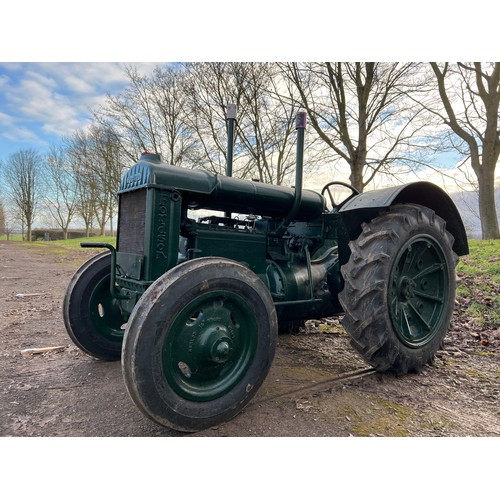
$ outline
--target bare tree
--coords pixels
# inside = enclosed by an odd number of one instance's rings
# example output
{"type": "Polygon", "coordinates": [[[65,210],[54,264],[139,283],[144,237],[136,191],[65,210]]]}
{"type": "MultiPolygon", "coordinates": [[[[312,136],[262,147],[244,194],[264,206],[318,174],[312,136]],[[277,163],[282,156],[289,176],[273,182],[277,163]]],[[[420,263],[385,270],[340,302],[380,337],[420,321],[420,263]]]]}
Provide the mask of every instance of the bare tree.
{"type": "Polygon", "coordinates": [[[92,228],[99,202],[100,196],[100,190],[99,181],[92,167],[93,157],[93,153],[86,134],[81,131],[76,131],[72,137],[66,139],[66,143],[69,156],[69,160],[75,181],[76,202],[75,209],[76,215],[84,221],[86,236],[88,237],[92,228]]]}
{"type": "Polygon", "coordinates": [[[8,241],[15,230],[17,225],[20,221],[20,217],[17,211],[13,210],[13,207],[8,205],[3,207],[4,225],[4,233],[8,241]]]}
{"type": "Polygon", "coordinates": [[[1,199],[0,201],[0,236],[2,236],[6,234],[6,228],[5,213],[3,203],[1,199]]]}
{"type": "Polygon", "coordinates": [[[92,230],[99,201],[100,193],[99,185],[95,175],[90,170],[79,164],[74,164],[77,198],[76,212],[84,222],[86,237],[89,237],[92,230]]]}
{"type": "Polygon", "coordinates": [[[121,160],[119,140],[112,129],[106,127],[92,126],[90,130],[90,136],[91,142],[97,161],[91,167],[96,177],[99,179],[101,188],[101,210],[99,219],[101,230],[101,234],[105,235],[105,224],[109,221],[111,234],[113,234],[113,219],[118,207],[118,203],[117,192],[120,184],[121,174],[125,166],[121,160]]]}
{"type": "Polygon", "coordinates": [[[380,173],[392,174],[393,165],[418,167],[421,160],[416,152],[419,146],[416,138],[426,122],[417,122],[420,112],[407,95],[421,86],[418,63],[342,63],[313,63],[284,63],[279,65],[285,75],[295,86],[301,103],[306,109],[316,132],[333,156],[347,163],[350,171],[350,183],[361,192],[380,173]]]}
{"type": "Polygon", "coordinates": [[[108,94],[105,105],[94,111],[94,115],[98,123],[106,127],[114,127],[120,137],[125,153],[131,161],[135,161],[141,152],[147,150],[154,152],[159,152],[159,140],[155,131],[152,113],[153,104],[148,81],[146,77],[140,76],[136,69],[126,66],[125,71],[130,83],[123,93],[117,96],[108,94]]]}
{"type": "Polygon", "coordinates": [[[235,137],[234,174],[241,178],[256,177],[265,182],[282,183],[295,166],[293,123],[293,116],[296,111],[296,103],[291,99],[285,102],[276,98],[278,86],[282,85],[283,79],[273,63],[214,62],[210,63],[191,63],[156,68],[151,76],[142,76],[132,67],[125,68],[130,84],[122,94],[108,97],[105,105],[94,111],[98,126],[113,130],[128,158],[135,161],[139,152],[146,150],[158,153],[169,163],[182,166],[199,167],[218,173],[224,173],[227,159],[226,107],[233,102],[239,110],[235,137]]]}
{"type": "Polygon", "coordinates": [[[32,149],[21,150],[11,155],[3,167],[4,175],[13,203],[17,207],[19,216],[22,222],[23,233],[26,226],[26,237],[28,241],[32,241],[32,227],[35,217],[40,197],[40,173],[42,161],[41,157],[38,152],[32,149]]]}
{"type": "MultiPolygon", "coordinates": [[[[242,178],[257,178],[263,182],[281,184],[295,169],[295,150],[294,117],[298,108],[297,104],[290,96],[285,100],[277,97],[287,90],[282,76],[277,70],[276,63],[236,62],[223,63],[191,63],[186,66],[188,76],[185,80],[185,90],[188,96],[186,103],[188,107],[187,119],[200,146],[194,164],[218,173],[224,173],[227,160],[226,107],[231,103],[238,107],[237,127],[235,137],[234,174],[242,178]]],[[[312,161],[308,161],[306,166],[312,169],[312,161]]]]}
{"type": "Polygon", "coordinates": [[[76,210],[85,223],[87,232],[89,232],[93,220],[97,221],[101,235],[105,235],[107,225],[109,222],[111,234],[113,231],[113,218],[117,211],[118,200],[117,195],[122,173],[125,166],[120,143],[113,130],[106,127],[92,124],[87,131],[81,130],[76,131],[71,138],[67,140],[69,149],[77,196],[76,210]]]}
{"type": "Polygon", "coordinates": [[[479,211],[483,239],[500,239],[500,233],[495,200],[495,172],[500,153],[500,63],[477,63],[442,64],[430,63],[437,80],[439,94],[444,108],[442,112],[435,109],[427,108],[440,117],[450,130],[446,137],[451,145],[469,160],[476,177],[479,195],[479,211]]]}
{"type": "MultiPolygon", "coordinates": [[[[186,95],[186,121],[196,139],[196,147],[192,151],[190,158],[193,166],[207,169],[215,173],[224,173],[227,157],[226,112],[227,105],[231,103],[237,106],[239,117],[238,121],[239,125],[235,131],[235,142],[238,143],[241,130],[240,120],[243,109],[242,100],[243,95],[242,72],[242,67],[226,62],[212,62],[210,63],[189,63],[185,65],[186,76],[183,83],[183,88],[186,95]]],[[[233,169],[239,177],[245,177],[248,172],[248,159],[241,156],[236,149],[234,157],[234,165],[233,169]]]]}
{"type": "Polygon", "coordinates": [[[128,66],[125,70],[130,84],[123,93],[117,96],[108,95],[105,104],[93,112],[97,123],[102,127],[113,130],[118,139],[126,158],[130,161],[135,162],[142,151],[148,151],[160,154],[166,162],[180,166],[188,158],[193,142],[184,120],[184,103],[185,95],[182,89],[183,76],[181,68],[167,67],[157,67],[151,76],[141,76],[134,67],[128,66]]]}
{"type": "MultiPolygon", "coordinates": [[[[296,165],[295,144],[296,136],[294,132],[295,126],[294,118],[298,110],[297,104],[290,99],[284,100],[275,98],[283,84],[283,79],[280,73],[276,71],[276,65],[272,63],[241,63],[245,71],[242,83],[243,94],[242,99],[243,110],[240,125],[241,132],[240,139],[243,146],[242,152],[253,160],[249,165],[252,176],[257,175],[260,181],[270,183],[281,184],[293,174],[296,165]]],[[[306,168],[312,169],[312,158],[309,156],[306,168]]],[[[311,148],[309,142],[306,149],[311,148]]]]}
{"type": "Polygon", "coordinates": [[[108,128],[92,125],[87,131],[79,130],[74,133],[71,139],[71,153],[73,157],[73,166],[79,195],[78,204],[78,213],[84,219],[87,232],[91,224],[89,220],[96,220],[102,237],[106,234],[106,225],[109,221],[113,233],[113,217],[117,209],[117,199],[116,192],[119,186],[123,165],[121,161],[119,142],[113,132],[108,128]]]}
{"type": "Polygon", "coordinates": [[[150,81],[151,92],[155,108],[155,120],[160,138],[160,154],[165,161],[170,164],[180,166],[188,162],[194,145],[194,138],[190,131],[185,118],[185,106],[186,96],[183,89],[184,74],[182,68],[169,66],[165,68],[156,67],[150,81]]]}
{"type": "Polygon", "coordinates": [[[72,166],[67,148],[63,146],[52,146],[49,153],[46,158],[46,171],[48,175],[45,179],[45,197],[47,207],[52,217],[63,232],[63,239],[67,239],[69,226],[75,216],[77,209],[77,190],[75,174],[72,166]]]}

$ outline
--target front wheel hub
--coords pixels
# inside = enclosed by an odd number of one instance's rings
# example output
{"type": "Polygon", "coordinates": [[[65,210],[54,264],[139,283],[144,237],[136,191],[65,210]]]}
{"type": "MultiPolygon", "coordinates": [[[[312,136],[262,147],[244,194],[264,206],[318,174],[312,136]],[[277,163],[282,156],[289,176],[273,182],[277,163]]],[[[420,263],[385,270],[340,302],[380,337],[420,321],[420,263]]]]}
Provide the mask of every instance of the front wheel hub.
{"type": "Polygon", "coordinates": [[[199,335],[197,343],[193,350],[199,352],[201,358],[218,363],[223,363],[229,359],[232,349],[232,342],[226,327],[221,325],[212,325],[199,335]]]}
{"type": "Polygon", "coordinates": [[[229,291],[205,292],[187,304],[178,314],[173,324],[169,338],[163,349],[163,368],[165,376],[176,393],[183,398],[193,401],[207,401],[219,398],[230,391],[242,378],[252,362],[257,343],[257,328],[256,318],[249,312],[246,301],[236,293],[229,291]]]}

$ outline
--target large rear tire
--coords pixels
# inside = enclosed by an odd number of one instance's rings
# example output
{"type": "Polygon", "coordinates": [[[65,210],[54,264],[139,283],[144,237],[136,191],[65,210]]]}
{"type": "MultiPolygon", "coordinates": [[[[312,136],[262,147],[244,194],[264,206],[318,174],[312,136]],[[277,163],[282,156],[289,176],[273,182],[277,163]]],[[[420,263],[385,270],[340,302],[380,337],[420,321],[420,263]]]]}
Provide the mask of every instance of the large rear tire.
{"type": "Polygon", "coordinates": [[[445,222],[431,210],[419,205],[406,204],[395,206],[363,226],[361,236],[349,244],[351,251],[350,259],[341,269],[346,286],[338,296],[345,313],[342,323],[350,335],[352,344],[364,360],[381,372],[390,371],[399,374],[410,372],[419,372],[425,364],[431,362],[437,350],[441,347],[453,314],[456,284],[455,269],[458,259],[452,249],[454,238],[445,228],[445,222]]]}
{"type": "Polygon", "coordinates": [[[129,320],[123,344],[122,367],[125,383],[131,398],[143,413],[159,424],[177,430],[190,432],[205,429],[231,419],[247,405],[263,382],[274,358],[278,326],[276,312],[271,295],[259,277],[239,263],[226,259],[209,257],[188,261],[173,268],[151,285],[138,302],[129,320]]]}
{"type": "Polygon", "coordinates": [[[110,290],[111,255],[107,253],[100,253],[87,261],[76,271],[69,284],[63,301],[63,318],[69,336],[78,347],[88,354],[99,359],[112,361],[113,360],[120,360],[125,321],[122,316],[117,300],[112,298],[110,290]]]}

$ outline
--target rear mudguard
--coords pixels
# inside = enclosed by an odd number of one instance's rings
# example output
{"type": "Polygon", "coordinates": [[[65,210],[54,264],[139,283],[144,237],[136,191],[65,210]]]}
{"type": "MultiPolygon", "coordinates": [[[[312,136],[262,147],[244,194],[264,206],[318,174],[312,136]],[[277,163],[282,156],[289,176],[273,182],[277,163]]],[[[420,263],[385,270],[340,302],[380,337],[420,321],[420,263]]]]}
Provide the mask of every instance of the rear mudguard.
{"type": "Polygon", "coordinates": [[[457,255],[465,255],[469,253],[468,241],[462,219],[453,201],[446,192],[434,184],[427,182],[417,182],[409,184],[362,193],[348,200],[339,210],[343,217],[350,239],[354,239],[358,237],[361,231],[361,223],[369,221],[379,214],[380,210],[399,203],[413,203],[431,208],[439,216],[446,221],[446,228],[455,238],[453,249],[457,255]]]}

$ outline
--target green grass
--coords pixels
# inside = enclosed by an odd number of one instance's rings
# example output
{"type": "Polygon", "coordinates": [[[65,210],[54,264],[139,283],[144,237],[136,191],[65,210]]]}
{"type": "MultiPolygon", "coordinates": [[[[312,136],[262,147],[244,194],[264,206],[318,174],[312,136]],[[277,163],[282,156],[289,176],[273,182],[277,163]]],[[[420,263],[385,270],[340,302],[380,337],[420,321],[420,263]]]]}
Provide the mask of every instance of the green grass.
{"type": "Polygon", "coordinates": [[[88,238],[78,238],[67,240],[59,240],[47,242],[35,242],[38,244],[50,246],[57,246],[64,247],[70,249],[82,249],[80,243],[84,242],[99,243],[105,243],[112,244],[114,247],[116,244],[116,238],[107,236],[92,236],[88,238]]]}
{"type": "Polygon", "coordinates": [[[457,296],[461,301],[462,307],[466,307],[464,314],[473,320],[477,326],[487,329],[500,328],[500,240],[471,240],[469,244],[470,248],[470,254],[461,258],[457,268],[458,279],[457,296]]]}
{"type": "Polygon", "coordinates": [[[103,250],[104,249],[86,248],[82,248],[80,245],[81,242],[104,243],[108,243],[116,246],[116,237],[92,236],[88,238],[76,238],[67,240],[41,241],[26,242],[19,239],[15,240],[11,240],[13,244],[24,246],[37,252],[49,253],[52,255],[65,258],[69,256],[74,258],[77,263],[82,264],[85,260],[89,258],[89,254],[95,253],[103,250]]]}
{"type": "MultiPolygon", "coordinates": [[[[22,238],[21,234],[11,234],[9,237],[9,241],[21,241],[22,239],[22,238]]],[[[7,241],[7,237],[6,235],[2,235],[1,237],[0,235],[0,241],[7,241]]]]}
{"type": "Polygon", "coordinates": [[[457,272],[461,272],[470,276],[485,276],[489,278],[493,281],[500,284],[500,240],[469,240],[470,254],[461,258],[457,268],[457,272]]]}
{"type": "MultiPolygon", "coordinates": [[[[22,242],[20,235],[13,235],[8,239],[11,241],[20,243],[21,242],[26,245],[38,247],[45,247],[49,248],[54,247],[61,247],[69,249],[82,249],[79,244],[82,242],[87,242],[108,243],[115,246],[116,238],[108,236],[91,236],[87,238],[77,238],[66,240],[42,241],[22,242]]],[[[7,240],[4,235],[0,240],[7,240]]]]}

